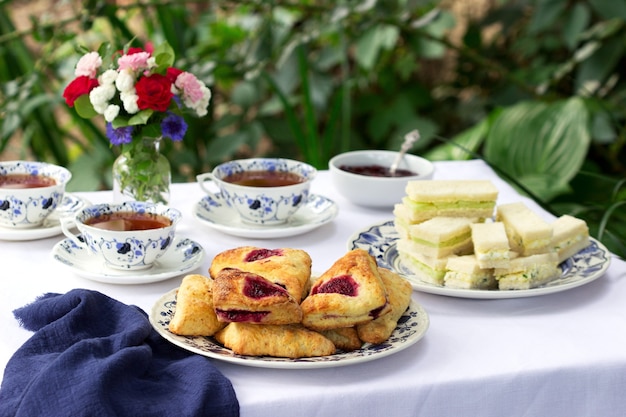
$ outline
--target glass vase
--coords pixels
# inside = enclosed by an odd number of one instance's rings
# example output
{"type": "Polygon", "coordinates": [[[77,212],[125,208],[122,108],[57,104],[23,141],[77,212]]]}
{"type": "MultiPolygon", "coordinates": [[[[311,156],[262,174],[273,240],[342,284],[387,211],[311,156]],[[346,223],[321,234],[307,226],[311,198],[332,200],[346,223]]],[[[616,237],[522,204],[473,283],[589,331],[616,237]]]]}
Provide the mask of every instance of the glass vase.
{"type": "Polygon", "coordinates": [[[141,139],[134,139],[132,144],[118,156],[112,167],[114,202],[121,202],[130,200],[155,203],[168,204],[170,197],[171,169],[168,159],[159,152],[160,138],[145,137],[141,139]]]}

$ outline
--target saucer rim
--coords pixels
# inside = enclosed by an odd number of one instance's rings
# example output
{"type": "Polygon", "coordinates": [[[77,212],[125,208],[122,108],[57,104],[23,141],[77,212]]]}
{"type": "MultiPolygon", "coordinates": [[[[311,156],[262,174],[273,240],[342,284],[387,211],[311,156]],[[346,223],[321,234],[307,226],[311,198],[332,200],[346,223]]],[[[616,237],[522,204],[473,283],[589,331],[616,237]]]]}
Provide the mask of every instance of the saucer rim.
{"type": "MultiPolygon", "coordinates": [[[[65,242],[71,241],[69,238],[62,239],[53,246],[50,254],[52,259],[63,267],[67,268],[79,276],[94,281],[109,284],[114,284],[129,285],[155,283],[190,273],[200,267],[204,261],[206,256],[206,251],[200,243],[193,239],[182,236],[176,236],[172,243],[172,247],[185,240],[189,240],[190,244],[195,244],[202,250],[193,256],[187,264],[181,263],[175,267],[156,269],[152,268],[144,270],[128,271],[116,270],[106,266],[103,262],[93,260],[89,261],[82,261],[78,266],[76,262],[70,265],[64,261],[69,261],[68,256],[62,257],[68,253],[66,251],[61,252],[60,246],[65,242]],[[96,267],[89,270],[85,264],[89,264],[96,267]],[[187,266],[182,269],[181,266],[187,266]]],[[[162,256],[167,256],[169,252],[162,256]]],[[[75,255],[72,260],[76,259],[75,255]]]]}
{"type": "MultiPolygon", "coordinates": [[[[272,225],[262,226],[245,224],[233,210],[227,223],[208,220],[199,216],[199,210],[202,209],[204,213],[210,213],[200,206],[200,202],[209,196],[204,196],[198,201],[194,205],[192,209],[193,217],[202,224],[215,230],[234,236],[248,238],[279,238],[293,236],[303,234],[318,228],[333,221],[337,216],[339,212],[339,206],[335,201],[325,196],[318,194],[310,194],[303,208],[309,206],[314,199],[320,199],[330,203],[329,207],[316,215],[310,220],[303,224],[292,226],[288,223],[284,223],[279,225],[272,225]],[[315,222],[315,218],[323,218],[323,221],[315,222]],[[237,226],[231,226],[228,223],[232,224],[236,222],[237,226]]],[[[221,200],[222,196],[215,195],[210,197],[216,197],[221,200]]],[[[298,216],[298,211],[297,213],[293,216],[298,216]]]]}

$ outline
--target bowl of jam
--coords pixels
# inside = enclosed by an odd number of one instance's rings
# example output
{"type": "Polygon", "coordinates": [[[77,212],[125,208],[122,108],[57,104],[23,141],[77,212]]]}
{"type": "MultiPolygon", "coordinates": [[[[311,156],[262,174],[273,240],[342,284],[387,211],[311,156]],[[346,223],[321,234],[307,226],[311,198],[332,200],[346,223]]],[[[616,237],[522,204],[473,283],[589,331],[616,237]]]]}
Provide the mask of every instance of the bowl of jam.
{"type": "Polygon", "coordinates": [[[410,181],[432,179],[434,171],[434,166],[430,161],[413,154],[405,154],[394,173],[390,169],[399,153],[395,151],[377,150],[360,150],[338,154],[329,161],[329,169],[333,185],[343,197],[357,205],[370,207],[391,208],[396,204],[400,203],[405,195],[406,184],[410,181]]]}

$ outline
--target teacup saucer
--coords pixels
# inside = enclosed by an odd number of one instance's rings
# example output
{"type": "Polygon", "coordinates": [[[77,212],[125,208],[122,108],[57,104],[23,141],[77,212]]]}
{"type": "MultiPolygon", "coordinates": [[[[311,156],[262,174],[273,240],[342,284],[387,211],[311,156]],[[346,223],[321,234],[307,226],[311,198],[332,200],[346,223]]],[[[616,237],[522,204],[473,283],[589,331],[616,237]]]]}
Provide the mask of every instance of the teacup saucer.
{"type": "Polygon", "coordinates": [[[201,245],[189,239],[176,237],[173,242],[172,246],[150,269],[135,271],[126,271],[109,268],[103,262],[93,258],[86,248],[79,247],[70,239],[65,239],[57,243],[52,250],[52,258],[82,277],[95,281],[112,284],[141,284],[161,281],[190,272],[200,266],[204,259],[205,252],[201,245]]]}
{"type": "Polygon", "coordinates": [[[19,241],[33,240],[46,238],[58,235],[62,233],[60,222],[60,218],[74,214],[84,206],[90,204],[86,199],[77,196],[70,193],[65,193],[61,204],[47,217],[42,225],[35,228],[17,229],[0,227],[0,240],[19,241]]]}
{"type": "Polygon", "coordinates": [[[248,224],[243,222],[235,211],[229,207],[220,195],[210,196],[206,195],[193,208],[193,216],[207,226],[224,233],[236,236],[250,238],[277,238],[298,235],[308,232],[332,221],[338,215],[338,206],[334,201],[319,195],[310,195],[306,203],[291,217],[287,223],[273,226],[248,224]]]}

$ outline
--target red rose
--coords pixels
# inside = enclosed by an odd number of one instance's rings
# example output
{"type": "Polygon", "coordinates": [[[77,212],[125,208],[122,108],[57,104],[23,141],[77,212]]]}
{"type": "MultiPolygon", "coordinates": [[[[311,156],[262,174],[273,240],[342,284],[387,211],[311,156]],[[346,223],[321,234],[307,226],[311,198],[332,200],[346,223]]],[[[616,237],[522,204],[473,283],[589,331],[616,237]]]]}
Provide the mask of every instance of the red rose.
{"type": "Polygon", "coordinates": [[[179,69],[173,67],[169,67],[168,69],[167,67],[166,75],[172,84],[174,84],[177,78],[183,71],[179,69]]]}
{"type": "Polygon", "coordinates": [[[76,100],[81,96],[85,94],[88,94],[91,90],[99,85],[97,79],[93,79],[86,76],[79,76],[69,83],[63,92],[63,96],[66,102],[69,107],[73,107],[76,100]]]}
{"type": "Polygon", "coordinates": [[[137,105],[140,110],[149,109],[162,112],[167,111],[174,93],[171,92],[171,82],[166,76],[158,74],[155,74],[143,77],[138,80],[135,86],[138,97],[137,105]]]}

